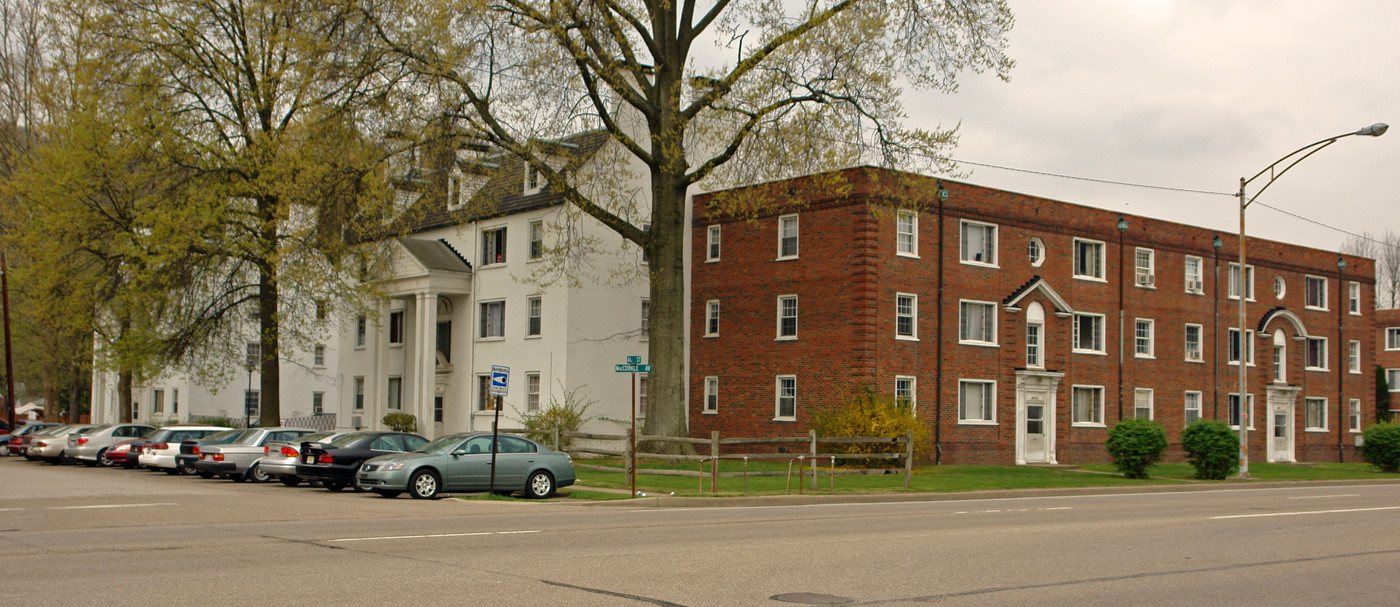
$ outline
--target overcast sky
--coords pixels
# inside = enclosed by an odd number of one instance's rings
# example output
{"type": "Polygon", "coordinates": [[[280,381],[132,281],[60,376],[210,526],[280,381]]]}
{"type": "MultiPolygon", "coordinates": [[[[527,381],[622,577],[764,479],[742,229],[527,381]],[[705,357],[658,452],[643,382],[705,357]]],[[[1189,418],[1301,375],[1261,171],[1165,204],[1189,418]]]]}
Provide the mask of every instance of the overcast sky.
{"type": "MultiPolygon", "coordinates": [[[[1384,137],[1348,137],[1299,164],[1259,198],[1260,202],[1351,232],[1400,230],[1400,65],[1400,3],[1383,0],[1009,0],[1017,22],[1011,34],[1011,53],[1018,63],[1007,83],[987,75],[966,75],[956,96],[908,93],[906,106],[915,125],[962,124],[956,159],[1072,176],[1225,193],[1237,192],[1240,177],[1250,177],[1284,155],[1307,144],[1382,121],[1398,126],[1384,137]]],[[[1232,197],[1170,192],[1080,181],[963,164],[967,182],[1070,202],[1234,232],[1238,232],[1238,201],[1232,197]]],[[[1249,208],[1247,235],[1335,250],[1348,235],[1254,204],[1249,208]]]]}

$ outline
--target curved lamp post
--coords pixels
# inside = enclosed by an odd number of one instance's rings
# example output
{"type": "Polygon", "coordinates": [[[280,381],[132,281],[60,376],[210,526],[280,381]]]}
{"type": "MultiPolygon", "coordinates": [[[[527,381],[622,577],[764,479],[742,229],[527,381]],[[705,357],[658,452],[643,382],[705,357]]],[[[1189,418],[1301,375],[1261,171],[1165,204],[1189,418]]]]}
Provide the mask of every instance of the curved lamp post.
{"type": "Polygon", "coordinates": [[[1238,387],[1239,457],[1239,478],[1248,478],[1247,434],[1252,415],[1247,402],[1247,368],[1249,345],[1246,328],[1246,231],[1245,212],[1247,207],[1277,179],[1293,167],[1315,153],[1331,145],[1341,138],[1356,135],[1379,137],[1387,131],[1388,125],[1384,123],[1377,123],[1353,132],[1345,133],[1315,142],[1298,149],[1274,162],[1248,179],[1241,177],[1239,193],[1240,213],[1238,288],[1239,307],[1238,346],[1239,383],[1238,387]],[[1247,196],[1246,187],[1267,174],[1263,184],[1252,196],[1247,196]]]}

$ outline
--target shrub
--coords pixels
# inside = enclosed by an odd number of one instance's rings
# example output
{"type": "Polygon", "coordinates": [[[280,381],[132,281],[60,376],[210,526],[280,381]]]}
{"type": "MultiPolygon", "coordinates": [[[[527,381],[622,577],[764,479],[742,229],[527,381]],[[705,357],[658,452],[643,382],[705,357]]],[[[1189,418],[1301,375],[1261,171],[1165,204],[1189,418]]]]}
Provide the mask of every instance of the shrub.
{"type": "Polygon", "coordinates": [[[1400,472],[1400,424],[1387,422],[1374,424],[1365,429],[1363,433],[1363,443],[1360,450],[1364,458],[1383,472],[1391,473],[1400,472]]]}
{"type": "Polygon", "coordinates": [[[579,390],[587,386],[580,386],[572,390],[564,392],[564,401],[559,403],[552,395],[548,405],[538,411],[522,415],[517,419],[534,438],[546,442],[553,439],[554,429],[559,431],[557,450],[566,451],[572,447],[573,438],[564,434],[578,431],[582,425],[595,417],[585,415],[587,411],[596,401],[583,399],[579,395],[579,390]]]}
{"type": "MultiPolygon", "coordinates": [[[[813,417],[814,426],[819,436],[842,437],[877,437],[900,438],[912,432],[916,454],[924,453],[927,448],[928,427],[915,416],[912,408],[900,404],[891,396],[878,396],[867,388],[863,394],[855,398],[845,406],[834,410],[816,412],[813,417]]],[[[887,443],[867,443],[863,444],[835,444],[830,446],[830,452],[854,454],[904,452],[903,445],[897,445],[897,450],[887,443]]],[[[881,468],[889,467],[891,460],[871,458],[860,460],[847,460],[866,467],[881,468]]]]}
{"type": "Polygon", "coordinates": [[[1181,444],[1188,460],[1196,470],[1195,477],[1199,479],[1222,480],[1236,472],[1239,462],[1239,436],[1224,423],[1216,420],[1199,420],[1186,426],[1182,434],[1181,444]]]}
{"type": "Polygon", "coordinates": [[[1141,418],[1128,418],[1120,421],[1109,429],[1106,443],[1107,451],[1114,461],[1115,466],[1127,478],[1147,478],[1150,467],[1161,460],[1167,446],[1166,432],[1161,425],[1152,420],[1141,418]]]}
{"type": "Polygon", "coordinates": [[[391,430],[401,432],[418,432],[417,425],[416,416],[407,413],[397,412],[387,414],[382,418],[382,422],[391,430]]]}

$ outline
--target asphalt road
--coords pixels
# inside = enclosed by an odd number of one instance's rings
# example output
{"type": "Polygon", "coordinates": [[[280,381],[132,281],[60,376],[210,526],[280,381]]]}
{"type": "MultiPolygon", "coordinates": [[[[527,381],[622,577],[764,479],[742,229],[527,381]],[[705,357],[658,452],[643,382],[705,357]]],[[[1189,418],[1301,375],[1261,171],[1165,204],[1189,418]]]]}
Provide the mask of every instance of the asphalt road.
{"type": "Polygon", "coordinates": [[[251,485],[139,471],[50,466],[0,457],[0,549],[5,557],[0,600],[13,605],[586,605],[767,605],[800,604],[919,605],[1392,605],[1400,598],[1400,485],[1378,484],[866,504],[669,508],[633,503],[586,505],[556,502],[382,499],[374,496],[276,484],[251,485]]]}

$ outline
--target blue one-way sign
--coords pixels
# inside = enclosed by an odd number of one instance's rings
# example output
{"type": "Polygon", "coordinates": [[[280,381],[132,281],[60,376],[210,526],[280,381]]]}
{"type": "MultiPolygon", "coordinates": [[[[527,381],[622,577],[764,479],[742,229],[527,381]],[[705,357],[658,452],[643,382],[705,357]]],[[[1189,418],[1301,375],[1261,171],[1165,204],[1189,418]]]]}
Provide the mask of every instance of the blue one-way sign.
{"type": "Polygon", "coordinates": [[[488,391],[491,396],[507,396],[508,389],[509,367],[501,365],[492,365],[492,369],[488,391]]]}

